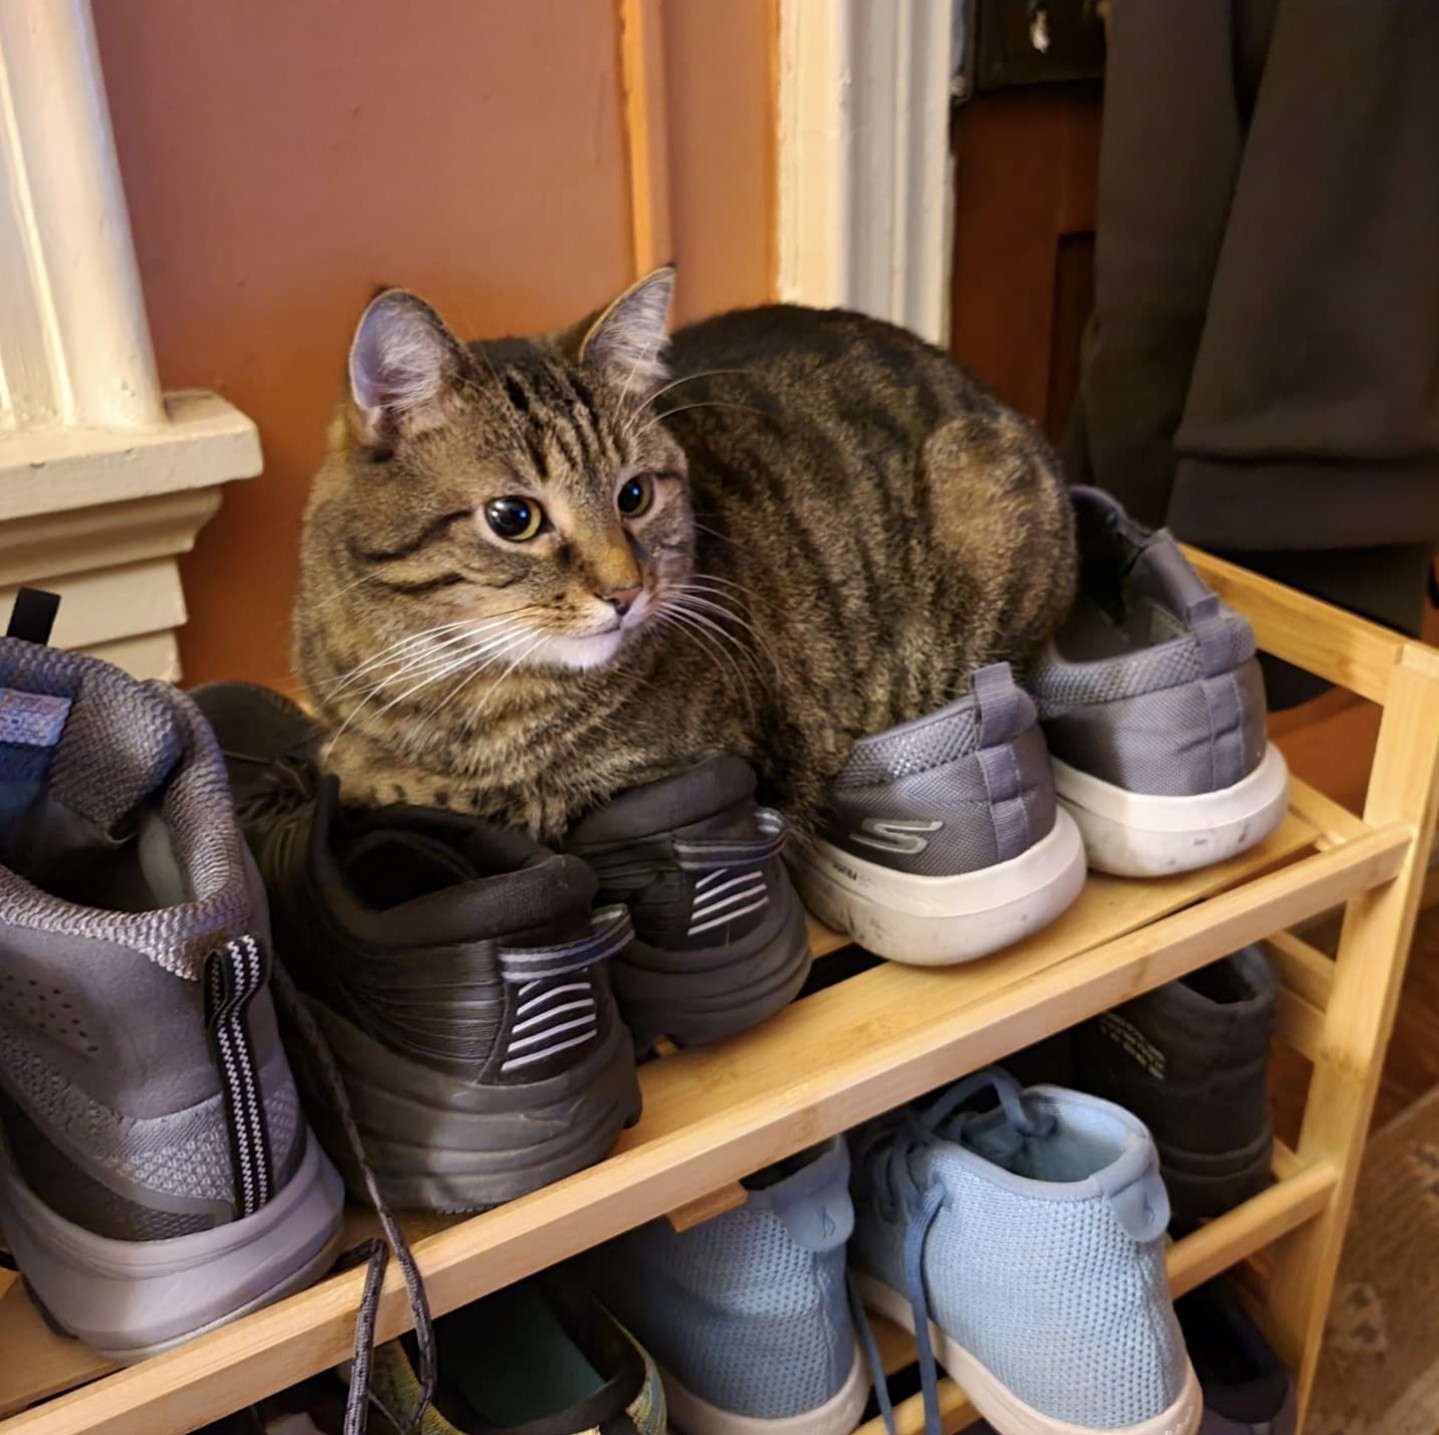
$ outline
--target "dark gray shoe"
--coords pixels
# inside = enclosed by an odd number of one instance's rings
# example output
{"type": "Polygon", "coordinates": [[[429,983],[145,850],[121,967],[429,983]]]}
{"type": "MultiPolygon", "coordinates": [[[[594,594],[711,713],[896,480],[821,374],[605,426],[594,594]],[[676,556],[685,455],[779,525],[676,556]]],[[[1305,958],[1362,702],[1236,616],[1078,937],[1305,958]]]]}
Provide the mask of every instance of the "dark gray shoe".
{"type": "Polygon", "coordinates": [[[599,877],[601,901],[626,903],[634,922],[635,940],[613,963],[612,977],[621,1012],[642,1050],[659,1034],[685,1045],[701,1044],[750,1028],[790,1002],[804,983],[811,961],[804,912],[780,856],[786,832],[780,814],[755,805],[755,776],[747,763],[734,756],[717,756],[676,775],[629,790],[579,822],[565,838],[565,850],[584,859],[599,877]]]}
{"type": "Polygon", "coordinates": [[[1257,844],[1277,826],[1287,807],[1288,779],[1283,757],[1266,739],[1266,702],[1252,631],[1246,619],[1225,607],[1199,577],[1167,531],[1150,532],[1131,520],[1115,500],[1097,489],[1072,488],[1081,558],[1080,590],[1072,613],[1028,678],[1056,770],[1057,795],[1081,826],[1091,867],[1120,875],[1145,876],[1192,870],[1233,856],[1257,844]]]}
{"type": "MultiPolygon", "coordinates": [[[[275,694],[243,684],[215,684],[194,694],[229,756],[243,824],[269,891],[277,952],[334,1054],[365,1152],[383,1195],[392,1205],[450,1211],[482,1209],[516,1198],[602,1159],[639,1112],[640,1100],[630,1037],[619,1020],[610,986],[609,960],[631,941],[630,919],[622,906],[592,911],[596,880],[580,860],[555,853],[524,836],[457,813],[401,806],[351,812],[340,807],[336,781],[320,777],[307,752],[316,731],[304,713],[275,694]]],[[[358,1196],[365,1190],[323,1080],[298,1042],[292,1054],[321,1136],[358,1196]]]]}
{"type": "Polygon", "coordinates": [[[1278,995],[1278,982],[1269,960],[1258,947],[1247,947],[1225,959],[1150,992],[1075,1029],[1074,1064],[1080,1086],[1135,1113],[1153,1133],[1176,1221],[1185,1224],[1219,1215],[1265,1188],[1270,1183],[1273,1144],[1267,1079],[1270,1039],[1278,995]]]}
{"type": "Polygon", "coordinates": [[[1196,1289],[1176,1302],[1175,1309],[1204,1397],[1204,1416],[1197,1435],[1295,1435],[1297,1424],[1296,1402],[1289,1373],[1254,1321],[1248,1316],[1226,1279],[1220,1278],[1196,1289]]]}
{"type": "Polygon", "coordinates": [[[55,1323],[116,1360],[136,1360],[306,1285],[332,1264],[341,1233],[341,1183],[305,1125],[271,1004],[264,899],[235,821],[220,751],[192,703],[161,683],[139,683],[107,663],[6,638],[0,644],[0,1223],[25,1279],[55,1323]]]}
{"type": "Polygon", "coordinates": [[[833,784],[831,812],[818,838],[795,849],[797,882],[807,905],[819,918],[885,958],[916,964],[949,964],[983,956],[1045,926],[1076,899],[1084,881],[1085,861],[1080,837],[1070,816],[1057,809],[1047,750],[1030,699],[1015,686],[1008,665],[997,664],[975,672],[969,695],[938,712],[860,741],[833,784]]]}

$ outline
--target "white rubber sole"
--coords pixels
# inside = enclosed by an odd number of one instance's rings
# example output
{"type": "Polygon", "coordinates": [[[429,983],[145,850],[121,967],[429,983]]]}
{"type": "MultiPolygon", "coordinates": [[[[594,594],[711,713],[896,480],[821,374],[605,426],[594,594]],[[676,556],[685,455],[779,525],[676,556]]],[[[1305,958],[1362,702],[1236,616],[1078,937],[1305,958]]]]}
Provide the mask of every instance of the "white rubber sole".
{"type": "Polygon", "coordinates": [[[58,1215],[29,1190],[0,1141],[0,1224],[27,1282],[56,1324],[100,1353],[123,1363],[138,1361],[264,1305],[319,1278],[333,1263],[342,1236],[343,1190],[340,1177],[310,1136],[298,1171],[271,1202],[249,1217],[204,1232],[153,1241],[124,1241],[97,1236],[58,1215]]]}
{"type": "Polygon", "coordinates": [[[1197,869],[1228,859],[1258,844],[1276,828],[1288,807],[1288,772],[1282,755],[1272,743],[1254,772],[1229,788],[1194,796],[1160,796],[1135,793],[1052,759],[1057,797],[1078,823],[1091,868],[1115,875],[1138,877],[1168,875],[1197,869]]]}
{"type": "MultiPolygon", "coordinates": [[[[1148,1420],[1120,1427],[1080,1426],[1045,1415],[1017,1397],[980,1362],[930,1320],[929,1333],[936,1360],[960,1386],[978,1411],[1002,1435],[1196,1435],[1203,1417],[1202,1393],[1195,1372],[1187,1360],[1184,1385],[1176,1401],[1163,1413],[1148,1420]]],[[[853,1278],[866,1307],[914,1334],[912,1305],[903,1295],[874,1278],[855,1272],[853,1278]]]]}
{"type": "Polygon", "coordinates": [[[851,1435],[866,1404],[870,1387],[868,1371],[857,1345],[851,1370],[840,1390],[822,1406],[795,1416],[779,1419],[764,1419],[736,1414],[710,1404],[693,1395],[667,1371],[661,1369],[670,1427],[684,1435],[851,1435]]]}
{"type": "Polygon", "coordinates": [[[1050,923],[1074,901],[1083,886],[1086,864],[1084,846],[1075,822],[1060,809],[1051,832],[1020,856],[974,872],[944,877],[917,876],[857,857],[825,841],[815,840],[795,853],[795,881],[809,910],[819,919],[879,955],[898,962],[917,965],[944,965],[974,960],[1009,945],[1050,923]]]}

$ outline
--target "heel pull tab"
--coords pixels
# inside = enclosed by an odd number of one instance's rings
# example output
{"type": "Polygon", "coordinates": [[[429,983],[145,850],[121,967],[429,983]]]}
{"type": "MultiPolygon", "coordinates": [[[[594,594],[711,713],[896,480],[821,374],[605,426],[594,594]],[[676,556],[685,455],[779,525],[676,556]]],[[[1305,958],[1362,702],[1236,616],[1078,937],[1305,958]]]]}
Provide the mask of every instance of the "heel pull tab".
{"type": "Polygon", "coordinates": [[[59,595],[39,589],[23,587],[17,591],[5,636],[41,646],[48,646],[61,600],[59,595]]]}

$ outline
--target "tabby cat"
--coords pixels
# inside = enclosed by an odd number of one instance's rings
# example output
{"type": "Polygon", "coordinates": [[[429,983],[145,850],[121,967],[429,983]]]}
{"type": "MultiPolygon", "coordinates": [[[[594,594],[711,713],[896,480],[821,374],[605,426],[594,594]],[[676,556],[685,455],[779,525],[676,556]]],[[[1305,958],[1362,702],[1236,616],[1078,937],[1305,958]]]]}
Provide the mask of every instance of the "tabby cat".
{"type": "Polygon", "coordinates": [[[550,839],[614,793],[723,750],[745,755],[759,771],[761,795],[805,827],[821,814],[827,784],[858,737],[935,710],[964,692],[976,665],[1034,656],[1070,605],[1075,562],[1071,515],[1054,457],[1030,423],[1002,405],[945,353],[900,329],[853,313],[778,306],[735,312],[665,334],[674,273],[662,268],[575,328],[537,338],[461,344],[426,303],[401,290],[381,293],[363,315],[350,353],[350,393],[335,421],[307,511],[295,627],[297,671],[331,733],[326,759],[351,803],[404,801],[471,811],[550,839]]]}

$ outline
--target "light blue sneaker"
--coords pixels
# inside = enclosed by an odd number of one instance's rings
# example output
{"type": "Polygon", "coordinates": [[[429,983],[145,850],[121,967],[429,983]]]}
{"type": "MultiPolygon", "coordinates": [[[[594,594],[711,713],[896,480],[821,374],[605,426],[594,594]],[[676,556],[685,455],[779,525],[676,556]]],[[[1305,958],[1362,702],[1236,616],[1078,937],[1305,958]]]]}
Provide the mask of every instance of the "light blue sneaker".
{"type": "Polygon", "coordinates": [[[671,1426],[686,1435],[851,1435],[867,1402],[868,1374],[860,1356],[846,1299],[845,1246],[853,1227],[848,1151],[837,1137],[749,1178],[746,1204],[680,1234],[662,1219],[631,1232],[585,1257],[585,1271],[601,1300],[651,1353],[661,1369],[671,1426]]]}
{"type": "MultiPolygon", "coordinates": [[[[853,1133],[857,1222],[849,1253],[855,1284],[866,1306],[915,1333],[930,1435],[939,1430],[934,1353],[984,1417],[1006,1435],[1194,1435],[1202,1415],[1200,1389],[1187,1358],[1166,1285],[1163,1239],[1169,1213],[1152,1140],[1140,1121],[1108,1102],[1056,1087],[1019,1088],[1007,1074],[992,1068],[958,1084],[926,1108],[907,1107],[853,1133]],[[976,1092],[992,1084],[1001,1099],[1000,1109],[982,1114],[958,1109],[976,1092]]],[[[887,1419],[889,1402],[880,1377],[875,1384],[887,1419]]]]}

